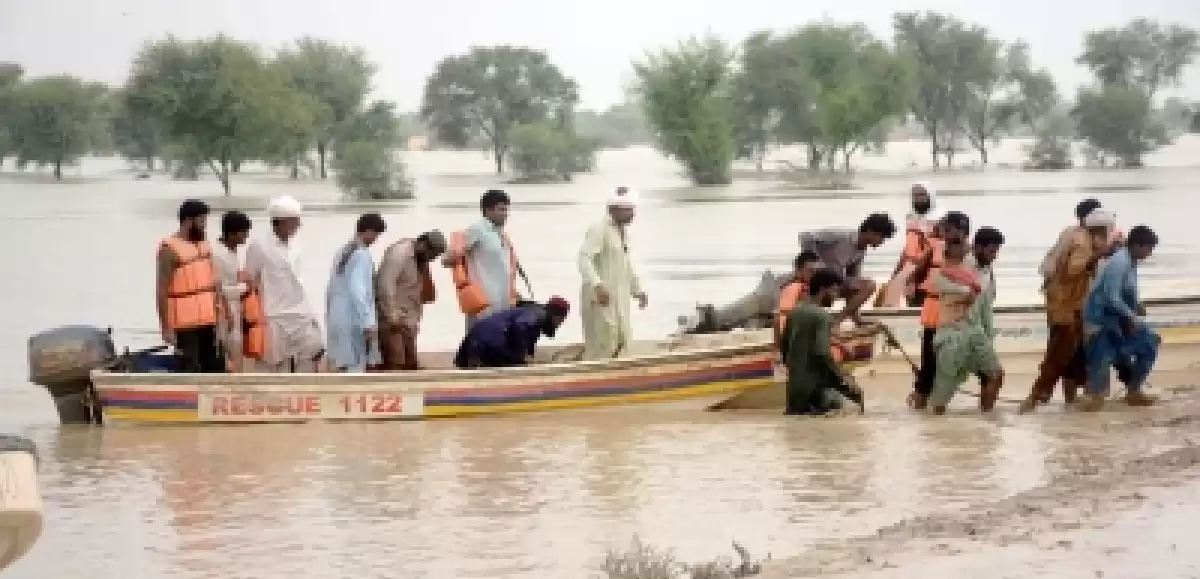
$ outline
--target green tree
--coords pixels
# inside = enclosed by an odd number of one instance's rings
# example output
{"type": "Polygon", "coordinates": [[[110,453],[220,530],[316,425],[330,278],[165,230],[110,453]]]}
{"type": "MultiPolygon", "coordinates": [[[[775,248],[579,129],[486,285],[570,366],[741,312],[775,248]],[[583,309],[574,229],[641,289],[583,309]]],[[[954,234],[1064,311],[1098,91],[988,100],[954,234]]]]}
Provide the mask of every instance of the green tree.
{"type": "Polygon", "coordinates": [[[778,38],[771,31],[760,31],[752,34],[744,41],[738,59],[738,70],[733,80],[732,87],[734,106],[734,135],[738,158],[753,160],[759,173],[763,172],[763,164],[771,146],[779,137],[778,131],[786,96],[784,84],[789,81],[788,74],[796,71],[789,68],[778,38]]]}
{"type": "Polygon", "coordinates": [[[681,43],[676,47],[649,54],[641,61],[634,64],[637,81],[636,91],[642,100],[648,122],[660,149],[683,165],[689,177],[697,184],[729,184],[732,179],[731,169],[736,152],[733,130],[734,103],[732,93],[734,53],[729,46],[714,36],[702,40],[693,38],[681,43]]]}
{"type": "Polygon", "coordinates": [[[23,69],[18,63],[0,62],[0,168],[2,168],[4,160],[11,151],[11,142],[9,129],[12,101],[15,89],[21,83],[23,75],[23,69]]]}
{"type": "Polygon", "coordinates": [[[1153,115],[1151,98],[1142,87],[1112,86],[1084,87],[1079,90],[1072,114],[1076,122],[1079,134],[1099,153],[1119,160],[1123,167],[1141,167],[1143,155],[1169,142],[1165,128],[1153,115]]]}
{"type": "Polygon", "coordinates": [[[1090,32],[1085,36],[1083,53],[1076,59],[1077,63],[1088,68],[1103,86],[1141,86],[1152,100],[1160,88],[1178,83],[1183,72],[1200,53],[1200,36],[1195,30],[1174,24],[1164,26],[1154,20],[1138,19],[1121,28],[1112,28],[1090,32]]]}
{"type": "Polygon", "coordinates": [[[1072,167],[1071,153],[1072,141],[1076,129],[1068,108],[1063,105],[1058,105],[1038,116],[1032,123],[1035,141],[1029,152],[1029,167],[1036,170],[1064,169],[1072,167]]]}
{"type": "Polygon", "coordinates": [[[511,145],[509,132],[514,126],[549,120],[565,122],[570,119],[579,100],[577,84],[552,63],[544,52],[524,47],[498,46],[494,47],[473,47],[467,54],[447,56],[440,61],[425,85],[421,115],[432,131],[436,141],[453,147],[464,148],[480,140],[485,141],[493,156],[497,173],[503,173],[505,159],[511,145]]]}
{"type": "Polygon", "coordinates": [[[321,179],[327,178],[326,159],[328,148],[339,126],[361,111],[375,70],[375,66],[368,62],[362,49],[336,45],[323,40],[306,37],[296,41],[295,46],[282,51],[277,56],[277,62],[290,78],[293,86],[322,105],[323,109],[316,114],[313,124],[315,128],[319,171],[321,179]]]}
{"type": "Polygon", "coordinates": [[[334,142],[361,142],[374,143],[382,149],[391,149],[400,148],[407,134],[402,126],[402,120],[395,112],[395,104],[388,101],[375,101],[364,110],[358,112],[347,119],[336,128],[334,134],[334,142]]]}
{"type": "Polygon", "coordinates": [[[650,144],[652,139],[648,130],[644,113],[637,103],[620,103],[600,112],[583,110],[575,112],[574,123],[578,134],[583,137],[595,140],[599,147],[610,149],[620,149],[639,144],[650,144]]]}
{"type": "Polygon", "coordinates": [[[1029,55],[1029,46],[1021,40],[1004,48],[1001,43],[983,34],[975,34],[973,40],[968,46],[972,49],[959,52],[965,57],[974,59],[972,66],[975,72],[967,83],[968,95],[966,121],[969,140],[979,153],[983,164],[988,164],[988,146],[999,141],[1000,136],[1018,123],[1033,126],[1036,120],[1057,106],[1058,98],[1052,76],[1044,69],[1034,70],[1029,55]]]}
{"type": "Polygon", "coordinates": [[[384,149],[374,142],[339,142],[339,149],[333,160],[336,181],[343,194],[352,199],[359,200],[377,200],[410,199],[414,196],[412,182],[405,175],[404,165],[395,159],[393,151],[384,149]]]}
{"type": "Polygon", "coordinates": [[[510,132],[509,164],[520,182],[538,183],[551,182],[569,182],[574,174],[591,170],[597,145],[595,140],[578,136],[571,129],[549,121],[542,121],[537,123],[515,125],[510,132]]]}
{"type": "Polygon", "coordinates": [[[107,108],[108,88],[101,84],[85,82],[71,76],[54,76],[34,79],[17,86],[12,95],[9,118],[11,146],[21,166],[29,163],[52,166],[55,178],[62,180],[62,164],[75,161],[92,151],[105,140],[107,125],[107,108]]]}
{"type": "Polygon", "coordinates": [[[218,178],[226,195],[231,195],[230,175],[241,161],[262,157],[290,139],[299,127],[313,124],[311,101],[293,88],[278,68],[266,65],[254,46],[220,36],[207,40],[184,42],[171,38],[146,45],[135,61],[128,86],[144,87],[152,116],[159,120],[171,150],[185,162],[207,164],[218,178]]]}
{"type": "Polygon", "coordinates": [[[117,152],[127,159],[135,159],[143,162],[147,171],[155,171],[155,159],[162,156],[163,140],[163,133],[160,119],[156,117],[151,103],[147,98],[147,91],[138,87],[125,87],[114,92],[112,96],[112,115],[110,119],[110,128],[113,144],[117,152]]]}

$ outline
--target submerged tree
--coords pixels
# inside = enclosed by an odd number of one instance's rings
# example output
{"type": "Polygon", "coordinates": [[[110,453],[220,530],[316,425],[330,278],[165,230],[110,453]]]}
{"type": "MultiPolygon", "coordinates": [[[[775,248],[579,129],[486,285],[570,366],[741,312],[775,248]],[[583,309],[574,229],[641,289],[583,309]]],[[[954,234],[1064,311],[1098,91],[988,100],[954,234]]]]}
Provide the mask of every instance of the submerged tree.
{"type": "Polygon", "coordinates": [[[734,103],[732,93],[734,55],[730,47],[717,38],[712,37],[701,40],[693,38],[681,43],[677,47],[650,54],[634,65],[637,81],[636,91],[642,100],[648,122],[660,149],[683,165],[692,181],[698,184],[728,184],[732,181],[731,168],[736,152],[733,131],[734,103]]]}
{"type": "Polygon", "coordinates": [[[107,137],[108,91],[104,85],[86,82],[71,76],[54,76],[34,79],[17,86],[11,95],[7,112],[10,146],[21,166],[30,163],[53,167],[54,178],[62,180],[62,165],[77,160],[95,149],[107,137]]]}
{"type": "Polygon", "coordinates": [[[575,173],[589,171],[593,168],[596,145],[595,140],[577,136],[569,127],[564,127],[548,121],[514,126],[510,133],[509,163],[519,181],[538,183],[561,181],[569,182],[575,173]]]}
{"type": "Polygon", "coordinates": [[[492,152],[497,172],[502,174],[511,143],[509,133],[515,125],[535,123],[546,120],[565,121],[570,119],[579,100],[577,84],[552,63],[545,52],[523,47],[498,46],[494,47],[475,47],[465,54],[445,57],[438,64],[426,83],[420,116],[428,124],[439,143],[461,148],[482,140],[492,152]]]}

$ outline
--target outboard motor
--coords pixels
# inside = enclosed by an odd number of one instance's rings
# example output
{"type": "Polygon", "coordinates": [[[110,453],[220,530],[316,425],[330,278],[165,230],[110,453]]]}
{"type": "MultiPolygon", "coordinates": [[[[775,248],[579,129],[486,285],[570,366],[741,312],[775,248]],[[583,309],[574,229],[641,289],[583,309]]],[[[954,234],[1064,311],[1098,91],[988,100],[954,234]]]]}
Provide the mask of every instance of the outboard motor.
{"type": "Polygon", "coordinates": [[[725,306],[719,308],[709,304],[698,305],[696,317],[685,323],[683,319],[680,320],[684,334],[703,334],[729,331],[735,329],[760,329],[770,326],[779,298],[782,287],[788,280],[788,275],[777,275],[767,270],[762,276],[758,285],[753,291],[725,306]]]}
{"type": "Polygon", "coordinates": [[[46,388],[55,402],[62,424],[93,422],[92,391],[90,377],[92,370],[109,367],[117,361],[117,356],[110,329],[104,329],[88,326],[65,326],[41,332],[30,337],[28,343],[29,381],[46,388]]]}

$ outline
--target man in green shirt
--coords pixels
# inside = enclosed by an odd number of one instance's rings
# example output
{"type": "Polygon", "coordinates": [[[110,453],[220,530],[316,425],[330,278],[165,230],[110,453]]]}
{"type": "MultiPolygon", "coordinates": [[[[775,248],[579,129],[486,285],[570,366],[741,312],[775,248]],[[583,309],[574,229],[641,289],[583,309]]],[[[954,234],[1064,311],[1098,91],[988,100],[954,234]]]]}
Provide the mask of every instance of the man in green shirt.
{"type": "Polygon", "coordinates": [[[832,318],[826,310],[844,290],[844,280],[840,274],[830,269],[822,269],[814,273],[809,281],[807,298],[799,302],[789,314],[779,343],[782,356],[787,369],[786,413],[790,415],[824,414],[841,409],[842,396],[858,404],[861,413],[863,406],[863,395],[851,377],[844,374],[832,355],[831,342],[833,327],[832,318]]]}

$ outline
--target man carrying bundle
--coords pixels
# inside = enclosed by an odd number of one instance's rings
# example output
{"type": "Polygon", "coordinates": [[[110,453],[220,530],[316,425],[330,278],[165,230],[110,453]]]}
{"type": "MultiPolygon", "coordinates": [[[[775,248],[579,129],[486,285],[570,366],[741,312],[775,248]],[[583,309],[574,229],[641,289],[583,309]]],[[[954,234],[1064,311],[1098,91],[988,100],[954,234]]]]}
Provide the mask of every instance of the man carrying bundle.
{"type": "Polygon", "coordinates": [[[786,413],[790,415],[825,414],[842,408],[841,398],[832,394],[836,392],[859,405],[860,414],[863,410],[863,394],[851,377],[844,374],[832,353],[831,345],[833,322],[826,310],[845,291],[842,276],[830,269],[822,269],[813,273],[807,285],[807,296],[794,307],[789,314],[779,343],[780,351],[787,369],[786,413]]]}

